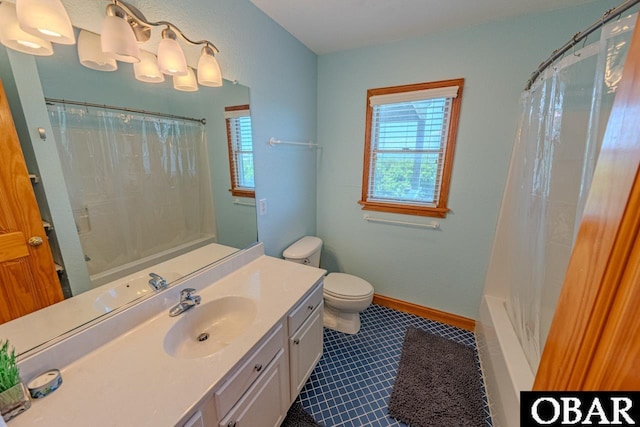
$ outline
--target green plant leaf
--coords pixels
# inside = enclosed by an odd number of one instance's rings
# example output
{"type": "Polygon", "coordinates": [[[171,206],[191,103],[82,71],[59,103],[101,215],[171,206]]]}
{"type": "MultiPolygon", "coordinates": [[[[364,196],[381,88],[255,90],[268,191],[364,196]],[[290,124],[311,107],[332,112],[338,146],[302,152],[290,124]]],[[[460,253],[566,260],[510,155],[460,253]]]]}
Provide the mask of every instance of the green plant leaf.
{"type": "Polygon", "coordinates": [[[13,348],[9,349],[9,340],[0,341],[0,392],[6,391],[20,382],[20,377],[15,354],[15,349],[13,348]]]}

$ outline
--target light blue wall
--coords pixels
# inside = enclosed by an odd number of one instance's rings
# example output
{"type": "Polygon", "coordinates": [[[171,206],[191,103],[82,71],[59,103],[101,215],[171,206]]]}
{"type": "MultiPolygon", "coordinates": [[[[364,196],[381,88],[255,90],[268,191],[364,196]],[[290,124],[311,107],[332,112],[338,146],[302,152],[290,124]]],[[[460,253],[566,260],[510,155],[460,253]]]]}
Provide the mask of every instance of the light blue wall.
{"type": "Polygon", "coordinates": [[[332,271],[341,271],[361,276],[373,284],[376,293],[475,319],[477,313],[517,124],[520,92],[536,66],[577,31],[592,23],[607,9],[614,6],[615,2],[599,1],[586,6],[514,19],[393,43],[323,55],[318,58],[318,141],[323,147],[318,163],[318,234],[324,241],[323,266],[332,271]],[[366,89],[464,77],[465,83],[449,200],[451,210],[446,219],[440,219],[441,231],[368,223],[363,220],[363,214],[389,219],[413,221],[415,217],[362,211],[357,203],[361,195],[366,89]]]}

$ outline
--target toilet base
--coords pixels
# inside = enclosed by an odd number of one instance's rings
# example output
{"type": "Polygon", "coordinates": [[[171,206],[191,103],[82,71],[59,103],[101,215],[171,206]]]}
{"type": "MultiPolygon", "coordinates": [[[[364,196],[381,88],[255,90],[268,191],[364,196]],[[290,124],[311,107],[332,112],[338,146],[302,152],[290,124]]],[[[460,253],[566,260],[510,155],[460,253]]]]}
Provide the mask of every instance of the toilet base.
{"type": "Polygon", "coordinates": [[[357,334],[360,329],[361,324],[360,319],[360,312],[346,312],[337,310],[325,303],[323,314],[323,326],[330,329],[349,334],[357,334]]]}

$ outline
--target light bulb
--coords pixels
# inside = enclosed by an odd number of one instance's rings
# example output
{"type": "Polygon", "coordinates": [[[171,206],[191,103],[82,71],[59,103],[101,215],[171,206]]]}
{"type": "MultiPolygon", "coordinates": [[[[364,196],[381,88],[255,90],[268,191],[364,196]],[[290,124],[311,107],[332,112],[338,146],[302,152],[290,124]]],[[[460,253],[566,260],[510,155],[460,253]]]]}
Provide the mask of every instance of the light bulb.
{"type": "Polygon", "coordinates": [[[25,32],[52,42],[63,44],[75,44],[75,34],[69,17],[63,5],[60,0],[16,0],[16,8],[19,25],[25,32]]]}
{"type": "Polygon", "coordinates": [[[181,91],[193,92],[198,90],[198,87],[194,71],[190,66],[187,70],[187,75],[183,76],[173,76],[173,83],[174,89],[181,91]]]}
{"type": "Polygon", "coordinates": [[[186,76],[188,73],[186,60],[183,52],[180,46],[176,40],[176,36],[172,29],[167,28],[162,31],[162,39],[159,44],[158,49],[158,63],[160,70],[162,73],[174,76],[186,76]]]}
{"type": "Polygon", "coordinates": [[[208,46],[204,46],[198,64],[197,73],[198,81],[202,86],[218,87],[222,86],[222,77],[220,68],[218,63],[214,56],[213,49],[208,46]]]}
{"type": "Polygon", "coordinates": [[[121,17],[113,15],[107,15],[103,21],[101,36],[101,49],[105,56],[124,62],[135,63],[140,61],[140,53],[133,29],[125,19],[121,17]]]}
{"type": "Polygon", "coordinates": [[[157,61],[157,58],[152,53],[142,50],[140,51],[140,55],[141,62],[133,64],[135,76],[137,80],[150,83],[162,83],[165,79],[164,74],[160,72],[157,61]]]}
{"type": "Polygon", "coordinates": [[[79,60],[82,65],[88,68],[101,71],[113,71],[117,70],[117,64],[116,60],[103,54],[101,47],[101,39],[99,35],[85,30],[81,30],[78,37],[78,46],[77,44],[79,60]]]}
{"type": "Polygon", "coordinates": [[[0,5],[0,42],[7,47],[20,52],[38,56],[48,56],[53,54],[53,48],[50,42],[41,38],[37,37],[25,32],[19,27],[16,10],[13,4],[3,1],[0,5]]]}

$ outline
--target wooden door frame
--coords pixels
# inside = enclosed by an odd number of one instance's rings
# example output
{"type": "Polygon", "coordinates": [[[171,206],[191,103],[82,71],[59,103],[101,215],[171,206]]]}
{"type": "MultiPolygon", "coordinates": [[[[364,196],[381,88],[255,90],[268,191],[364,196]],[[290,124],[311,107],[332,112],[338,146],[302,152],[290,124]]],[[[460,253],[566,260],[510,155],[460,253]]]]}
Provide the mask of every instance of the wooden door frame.
{"type": "Polygon", "coordinates": [[[640,339],[636,338],[626,345],[612,347],[629,339],[631,324],[640,325],[640,284],[637,279],[640,244],[640,176],[640,22],[637,22],[620,84],[614,102],[584,213],[557,307],[534,384],[533,390],[640,390],[640,339]],[[615,371],[616,375],[608,378],[602,373],[615,371]],[[619,360],[625,360],[631,364],[621,365],[619,360]]]}

